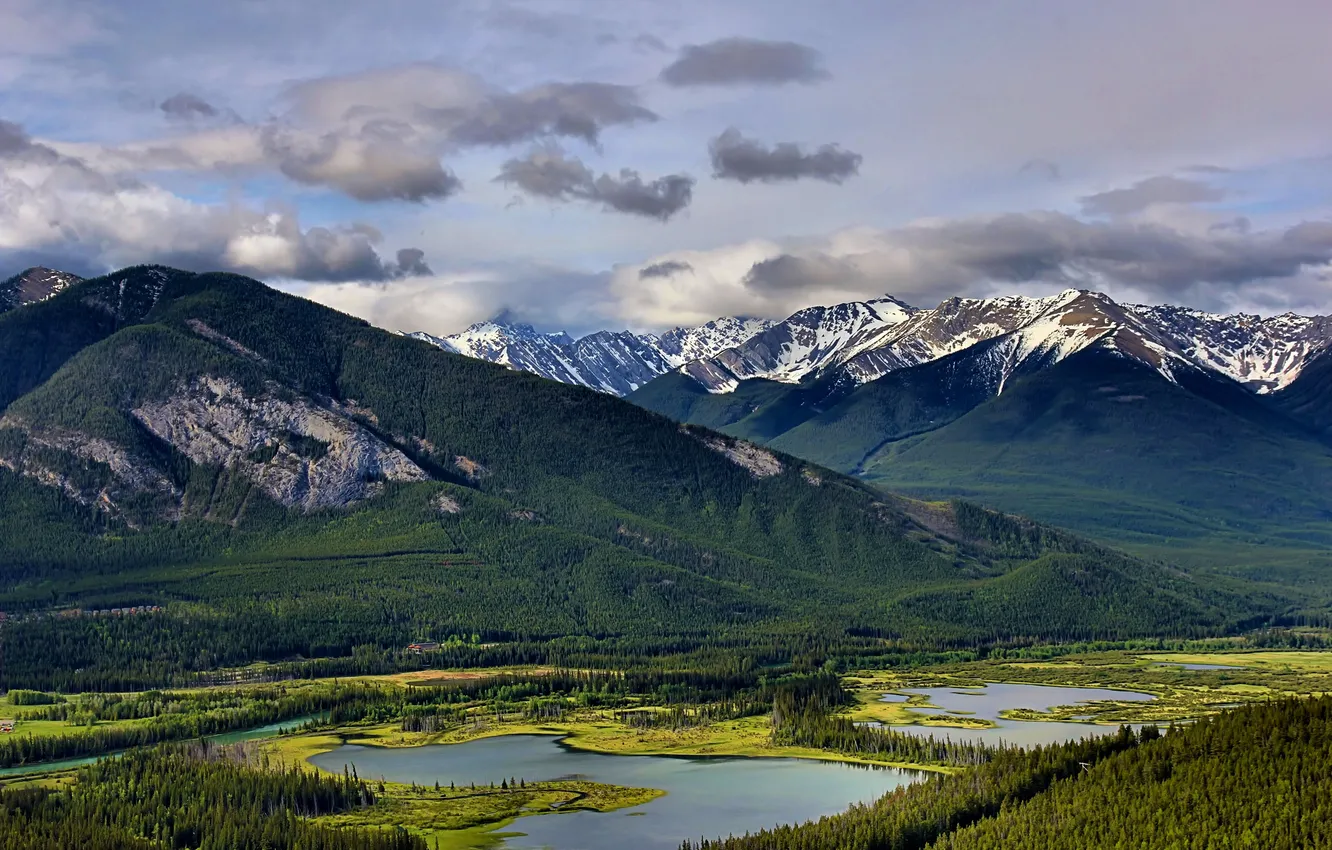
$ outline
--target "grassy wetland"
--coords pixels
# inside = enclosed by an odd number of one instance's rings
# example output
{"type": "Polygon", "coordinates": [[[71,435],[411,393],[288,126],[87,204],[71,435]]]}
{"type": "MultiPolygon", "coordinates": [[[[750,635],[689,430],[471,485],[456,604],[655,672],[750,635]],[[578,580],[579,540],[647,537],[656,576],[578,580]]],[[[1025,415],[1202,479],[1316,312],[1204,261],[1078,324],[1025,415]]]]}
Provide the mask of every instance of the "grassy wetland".
{"type": "MultiPolygon", "coordinates": [[[[1032,652],[855,671],[653,671],[615,672],[532,666],[471,670],[422,670],[388,675],[287,681],[135,693],[62,695],[15,691],[0,701],[0,717],[15,720],[15,730],[0,739],[0,759],[35,771],[0,777],[6,790],[74,788],[85,779],[79,769],[42,770],[43,756],[90,757],[144,744],[204,737],[223,742],[242,738],[246,729],[296,723],[295,731],[271,732],[254,744],[269,770],[311,769],[311,760],[349,746],[389,751],[527,735],[557,738],[571,751],[614,755],[812,759],[923,770],[939,777],[966,771],[990,758],[983,747],[930,748],[900,731],[947,737],[950,731],[993,728],[998,722],[1052,723],[1074,729],[1198,720],[1245,704],[1332,693],[1332,652],[1207,647],[1207,651],[1150,652],[1128,648],[1091,652],[1032,652]],[[962,709],[942,710],[925,691],[973,695],[981,686],[1038,687],[1037,703],[1006,705],[994,716],[962,709]]],[[[495,846],[515,823],[532,816],[631,809],[662,797],[662,789],[573,778],[471,776],[450,786],[361,776],[374,791],[374,802],[313,818],[330,826],[403,831],[444,849],[495,846]]]]}

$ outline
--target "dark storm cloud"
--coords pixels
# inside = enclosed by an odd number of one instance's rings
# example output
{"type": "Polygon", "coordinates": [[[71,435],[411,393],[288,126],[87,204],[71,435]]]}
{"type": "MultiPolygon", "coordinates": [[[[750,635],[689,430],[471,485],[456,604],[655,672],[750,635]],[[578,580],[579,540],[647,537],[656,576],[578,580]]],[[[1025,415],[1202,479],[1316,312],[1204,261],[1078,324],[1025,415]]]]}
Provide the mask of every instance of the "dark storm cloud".
{"type": "Polygon", "coordinates": [[[733,37],[698,45],[689,45],[683,48],[678,59],[661,71],[660,78],[669,85],[676,87],[738,84],[775,85],[790,83],[813,83],[829,77],[822,66],[820,53],[811,47],[788,41],[770,41],[738,37],[733,37]]]}
{"type": "Polygon", "coordinates": [[[434,116],[447,125],[450,139],[460,145],[507,145],[544,137],[557,136],[579,138],[594,146],[606,127],[656,121],[658,116],[640,104],[637,92],[631,87],[605,83],[577,82],[547,84],[512,94],[499,94],[472,108],[436,110],[434,116]]]}
{"type": "Polygon", "coordinates": [[[646,182],[637,171],[622,168],[617,177],[607,174],[597,176],[576,157],[568,156],[559,148],[547,147],[530,152],[527,157],[511,159],[504,163],[496,181],[513,186],[530,195],[563,202],[581,200],[598,204],[609,210],[666,220],[690,204],[694,179],[686,175],[669,175],[646,182]]]}
{"type": "Polygon", "coordinates": [[[1168,203],[1202,203],[1222,200],[1226,195],[1225,191],[1202,182],[1169,176],[1157,176],[1140,181],[1129,188],[1116,189],[1080,198],[1084,212],[1090,215],[1125,215],[1135,213],[1155,204],[1168,203]]]}
{"type": "Polygon", "coordinates": [[[834,144],[826,144],[811,152],[805,152],[795,143],[778,143],[770,147],[758,141],[745,138],[736,128],[729,128],[709,144],[714,178],[737,180],[742,183],[791,181],[803,178],[809,178],[838,183],[857,173],[863,158],[860,154],[843,149],[834,144]]]}
{"type": "Polygon", "coordinates": [[[165,100],[158,107],[167,117],[180,120],[189,120],[199,118],[211,118],[219,114],[217,109],[199,96],[185,92],[181,92],[165,100]]]}
{"type": "Polygon", "coordinates": [[[693,271],[693,267],[688,262],[671,260],[666,260],[643,267],[637,275],[640,280],[656,278],[666,278],[682,272],[693,271]]]}
{"type": "Polygon", "coordinates": [[[1085,222],[1060,213],[1004,215],[988,219],[962,220],[881,232],[873,249],[840,257],[820,252],[788,253],[752,265],[744,283],[756,291],[776,292],[834,286],[871,292],[893,291],[947,296],[978,282],[1049,283],[1097,288],[1118,284],[1171,299],[1201,283],[1237,290],[1258,282],[1292,277],[1304,270],[1332,263],[1332,222],[1306,222],[1284,230],[1252,232],[1240,225],[1199,235],[1159,225],[1125,221],[1085,222]]]}

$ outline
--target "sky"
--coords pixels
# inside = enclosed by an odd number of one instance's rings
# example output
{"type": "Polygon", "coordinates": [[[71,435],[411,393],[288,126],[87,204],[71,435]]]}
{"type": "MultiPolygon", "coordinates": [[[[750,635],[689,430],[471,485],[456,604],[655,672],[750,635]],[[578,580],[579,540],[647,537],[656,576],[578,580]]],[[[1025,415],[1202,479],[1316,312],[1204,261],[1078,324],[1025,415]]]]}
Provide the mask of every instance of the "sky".
{"type": "Polygon", "coordinates": [[[39,264],[90,276],[141,262],[244,273],[392,329],[447,334],[500,313],[547,330],[662,330],[731,314],[781,318],[802,307],[886,295],[927,308],[948,297],[1099,289],[1122,301],[1180,304],[1213,311],[1332,313],[1332,10],[1327,0],[1117,0],[1113,3],[1025,0],[954,4],[914,0],[584,0],[374,0],[229,0],[209,4],[159,0],[0,0],[0,277],[39,264]]]}

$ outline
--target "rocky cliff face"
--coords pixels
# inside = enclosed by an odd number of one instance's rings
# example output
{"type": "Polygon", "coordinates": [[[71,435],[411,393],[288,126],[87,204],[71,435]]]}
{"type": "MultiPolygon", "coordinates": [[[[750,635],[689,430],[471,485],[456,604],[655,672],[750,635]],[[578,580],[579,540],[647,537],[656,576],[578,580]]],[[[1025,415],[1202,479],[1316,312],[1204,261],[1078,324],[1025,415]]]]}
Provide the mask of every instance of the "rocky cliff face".
{"type": "MultiPolygon", "coordinates": [[[[229,469],[247,480],[280,505],[306,511],[345,506],[377,495],[387,482],[428,481],[428,474],[403,453],[345,414],[287,394],[275,385],[253,395],[232,379],[204,377],[182,387],[165,399],[138,405],[128,414],[152,434],[196,463],[229,469]]],[[[111,441],[72,430],[40,428],[12,415],[0,420],[0,466],[59,490],[81,504],[95,506],[109,514],[175,520],[182,516],[184,492],[155,460],[111,441]]]]}
{"type": "Polygon", "coordinates": [[[389,446],[364,427],[346,417],[299,398],[283,398],[276,386],[257,396],[248,394],[240,385],[230,379],[202,378],[168,399],[138,406],[130,414],[153,434],[176,448],[196,463],[237,469],[278,503],[307,511],[342,506],[377,495],[386,481],[424,481],[430,476],[400,450],[389,446]]]}
{"type": "Polygon", "coordinates": [[[182,492],[169,478],[149,462],[106,440],[62,429],[43,429],[11,415],[0,419],[0,466],[45,485],[58,489],[75,502],[115,515],[121,514],[121,507],[128,501],[147,496],[159,517],[173,521],[179,518],[182,492]]]}

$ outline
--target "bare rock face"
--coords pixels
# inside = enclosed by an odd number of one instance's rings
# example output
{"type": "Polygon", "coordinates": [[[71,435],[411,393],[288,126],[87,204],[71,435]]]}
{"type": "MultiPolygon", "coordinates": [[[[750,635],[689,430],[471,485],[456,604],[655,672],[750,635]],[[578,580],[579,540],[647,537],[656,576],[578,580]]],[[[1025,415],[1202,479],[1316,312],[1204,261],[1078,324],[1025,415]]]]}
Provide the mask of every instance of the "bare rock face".
{"type": "Polygon", "coordinates": [[[434,504],[440,514],[449,515],[456,515],[462,513],[462,506],[455,498],[446,492],[442,492],[435,497],[434,504]]]}
{"type": "Polygon", "coordinates": [[[237,382],[222,378],[200,378],[169,399],[142,405],[130,412],[143,426],[197,463],[236,468],[278,503],[308,511],[345,505],[377,495],[385,481],[424,481],[430,477],[408,457],[347,417],[297,398],[283,398],[274,386],[258,396],[248,394],[237,382]]]}
{"type": "Polygon", "coordinates": [[[754,478],[763,478],[779,475],[783,470],[783,466],[774,453],[747,442],[716,435],[701,436],[686,428],[681,428],[684,433],[693,436],[710,449],[722,455],[732,462],[748,471],[754,478]]]}
{"type": "Polygon", "coordinates": [[[94,506],[109,514],[118,515],[121,502],[133,496],[146,493],[160,497],[168,521],[178,519],[181,491],[159,470],[108,441],[61,429],[35,429],[16,417],[11,416],[0,419],[0,428],[12,428],[24,433],[22,449],[0,454],[0,466],[50,487],[58,489],[78,504],[94,506]]]}

